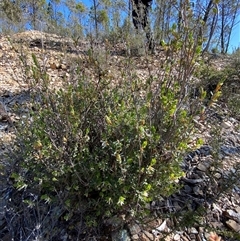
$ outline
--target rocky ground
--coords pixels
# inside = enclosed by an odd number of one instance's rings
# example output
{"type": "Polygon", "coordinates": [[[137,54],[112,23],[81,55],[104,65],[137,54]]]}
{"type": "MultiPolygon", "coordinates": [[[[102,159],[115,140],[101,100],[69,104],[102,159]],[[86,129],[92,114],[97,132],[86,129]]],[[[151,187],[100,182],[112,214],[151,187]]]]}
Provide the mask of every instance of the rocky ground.
{"type": "MultiPolygon", "coordinates": [[[[211,230],[216,230],[224,241],[235,241],[240,240],[240,183],[238,179],[240,170],[240,118],[229,115],[227,106],[222,102],[209,109],[204,120],[196,116],[195,123],[200,131],[195,135],[202,137],[206,143],[198,149],[188,153],[182,163],[182,167],[186,175],[180,181],[183,186],[181,190],[170,197],[157,200],[149,206],[153,213],[153,219],[147,224],[134,223],[123,229],[112,233],[112,240],[146,240],[203,241],[208,240],[211,230]],[[176,224],[173,215],[180,213],[193,213],[193,218],[197,220],[190,228],[181,227],[178,222],[179,229],[175,229],[176,224]],[[220,134],[218,139],[212,137],[216,134],[220,134]],[[206,207],[205,211],[201,210],[201,206],[206,207]],[[197,213],[200,217],[194,217],[197,213]],[[230,234],[232,230],[234,235],[230,234]]],[[[101,57],[109,63],[109,66],[101,65],[98,74],[111,76],[113,82],[119,77],[120,73],[116,72],[117,68],[121,69],[125,67],[132,68],[125,60],[124,51],[118,51],[106,43],[103,47],[87,42],[82,42],[76,46],[74,42],[69,39],[63,40],[54,35],[47,35],[34,31],[17,34],[9,38],[1,37],[0,44],[0,158],[0,240],[25,240],[20,238],[11,239],[11,235],[15,232],[11,229],[11,220],[8,216],[10,212],[8,204],[11,197],[12,187],[7,175],[11,165],[5,155],[14,149],[12,145],[15,136],[17,123],[23,118],[28,111],[29,89],[33,88],[30,76],[26,70],[33,64],[32,52],[40,59],[42,68],[46,69],[51,78],[51,83],[54,88],[58,88],[62,82],[71,77],[71,72],[74,67],[72,61],[77,60],[82,62],[82,71],[91,78],[95,79],[92,69],[99,68],[98,64],[90,64],[91,60],[86,53],[88,49],[100,47],[111,52],[108,56],[104,50],[101,57]]],[[[151,74],[157,74],[159,70],[157,66],[161,65],[162,53],[159,49],[153,57],[146,58],[139,56],[131,58],[135,62],[136,74],[143,78],[151,74]]],[[[70,236],[64,229],[59,240],[82,240],[70,236]]],[[[221,68],[222,60],[214,60],[217,68],[221,68]]],[[[119,220],[112,219],[111,224],[118,226],[119,220]]],[[[29,240],[36,240],[29,236],[29,240]]],[[[90,240],[97,240],[95,236],[90,240]]],[[[24,215],[17,212],[16,215],[24,215]]]]}

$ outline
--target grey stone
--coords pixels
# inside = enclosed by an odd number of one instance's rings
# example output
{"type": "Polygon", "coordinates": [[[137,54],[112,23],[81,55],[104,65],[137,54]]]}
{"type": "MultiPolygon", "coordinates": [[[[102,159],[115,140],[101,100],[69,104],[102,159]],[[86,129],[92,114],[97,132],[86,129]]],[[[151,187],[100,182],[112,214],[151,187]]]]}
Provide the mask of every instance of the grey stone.
{"type": "Polygon", "coordinates": [[[214,176],[216,179],[220,179],[222,176],[222,174],[218,172],[217,171],[214,175],[214,176]]]}
{"type": "Polygon", "coordinates": [[[190,186],[186,185],[184,185],[184,191],[187,193],[191,193],[192,192],[192,188],[190,186]]]}
{"type": "Polygon", "coordinates": [[[208,170],[208,166],[201,163],[199,163],[197,167],[200,171],[206,172],[208,170]]]}
{"type": "Polygon", "coordinates": [[[156,237],[159,233],[164,232],[168,232],[169,230],[168,225],[167,227],[167,222],[168,221],[164,220],[161,225],[152,230],[152,232],[156,237]]]}
{"type": "Polygon", "coordinates": [[[203,179],[195,179],[183,178],[181,179],[187,183],[193,184],[202,183],[203,181],[203,179]]]}
{"type": "Polygon", "coordinates": [[[233,219],[239,223],[240,223],[240,213],[237,213],[232,210],[227,210],[223,212],[224,215],[229,218],[233,219]]]}
{"type": "Polygon", "coordinates": [[[131,239],[127,231],[128,230],[123,229],[121,230],[112,232],[112,241],[131,241],[131,239]]]}
{"type": "Polygon", "coordinates": [[[190,233],[193,234],[198,234],[198,232],[196,228],[193,227],[190,229],[190,233]]]}
{"type": "Polygon", "coordinates": [[[141,232],[141,227],[140,229],[139,225],[135,224],[130,226],[129,225],[129,230],[131,234],[132,235],[133,235],[137,234],[141,232]]]}
{"type": "Polygon", "coordinates": [[[195,186],[193,189],[194,194],[198,195],[203,196],[203,192],[199,186],[195,186]]]}
{"type": "Polygon", "coordinates": [[[134,240],[139,240],[139,236],[136,234],[132,236],[131,239],[134,240]]]}
{"type": "Polygon", "coordinates": [[[216,229],[222,229],[224,227],[223,223],[219,222],[212,222],[210,223],[213,228],[216,229]]]}
{"type": "Polygon", "coordinates": [[[222,127],[226,129],[228,129],[232,127],[232,123],[229,121],[226,121],[222,122],[222,127]]]}

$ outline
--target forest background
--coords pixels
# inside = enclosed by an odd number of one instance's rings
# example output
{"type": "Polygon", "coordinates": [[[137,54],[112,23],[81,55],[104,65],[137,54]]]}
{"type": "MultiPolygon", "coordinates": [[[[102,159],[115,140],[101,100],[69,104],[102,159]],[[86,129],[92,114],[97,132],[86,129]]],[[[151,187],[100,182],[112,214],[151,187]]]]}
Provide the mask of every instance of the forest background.
{"type": "MultiPolygon", "coordinates": [[[[85,0],[81,1],[75,0],[2,0],[0,3],[0,32],[17,32],[28,29],[37,30],[59,34],[63,36],[70,36],[77,42],[81,37],[93,35],[96,37],[117,36],[121,39],[122,33],[131,33],[133,30],[131,24],[131,5],[129,0],[85,0]]],[[[186,1],[182,0],[178,1],[174,0],[169,1],[159,0],[154,0],[152,6],[150,15],[152,27],[157,43],[163,40],[167,42],[171,41],[168,32],[175,23],[178,27],[178,31],[182,31],[191,22],[185,22],[185,19],[189,19],[189,16],[184,16],[185,12],[192,17],[193,22],[204,23],[203,36],[204,41],[203,44],[205,50],[224,53],[230,53],[239,48],[240,38],[239,10],[240,4],[240,0],[206,0],[186,1]],[[186,12],[186,7],[191,6],[186,12]]]]}

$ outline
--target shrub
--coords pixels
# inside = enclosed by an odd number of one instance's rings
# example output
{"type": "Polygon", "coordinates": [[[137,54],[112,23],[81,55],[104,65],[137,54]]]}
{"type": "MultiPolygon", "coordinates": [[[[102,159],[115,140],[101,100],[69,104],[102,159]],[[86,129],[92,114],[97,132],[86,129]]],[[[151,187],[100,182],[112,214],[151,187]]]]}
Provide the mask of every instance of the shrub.
{"type": "MultiPolygon", "coordinates": [[[[132,73],[126,76],[126,71],[122,70],[122,76],[126,77],[121,81],[113,83],[106,77],[99,76],[98,80],[91,80],[80,71],[80,64],[71,74],[72,81],[63,83],[63,87],[57,90],[49,87],[50,77],[41,68],[35,56],[32,70],[38,91],[34,93],[32,103],[33,107],[28,119],[18,128],[19,132],[17,141],[20,145],[21,160],[12,176],[15,181],[15,187],[20,190],[33,190],[38,193],[42,201],[60,205],[65,209],[64,220],[73,220],[78,214],[84,214],[84,220],[87,226],[96,226],[99,221],[114,215],[125,214],[127,222],[134,217],[143,218],[149,211],[146,205],[162,196],[168,196],[179,188],[178,180],[183,174],[180,165],[183,155],[186,151],[193,131],[192,114],[188,106],[189,100],[185,91],[191,79],[195,64],[195,59],[198,54],[195,43],[189,36],[187,43],[181,43],[179,39],[167,52],[166,58],[162,64],[162,71],[157,77],[150,76],[143,80],[132,73]],[[179,60],[175,55],[180,52],[179,60]],[[190,59],[183,58],[186,54],[190,59]],[[174,56],[176,60],[169,61],[174,56]]],[[[199,108],[197,104],[195,111],[199,108]]]]}
{"type": "Polygon", "coordinates": [[[184,135],[185,131],[188,127],[187,110],[179,110],[175,118],[177,100],[174,91],[163,87],[159,96],[153,102],[151,94],[142,96],[133,89],[138,87],[136,83],[132,83],[132,87],[124,86],[109,87],[109,83],[101,82],[97,86],[93,83],[86,84],[84,79],[79,79],[75,86],[69,85],[66,90],[61,89],[56,92],[49,90],[41,95],[42,101],[37,112],[32,112],[32,121],[24,124],[22,136],[27,137],[24,141],[26,151],[22,165],[27,171],[24,176],[24,183],[18,183],[17,187],[21,189],[27,185],[32,187],[36,186],[44,194],[41,198],[53,200],[56,193],[67,192],[67,197],[64,203],[73,210],[84,200],[88,200],[88,210],[94,210],[100,214],[110,215],[121,210],[137,211],[145,202],[149,202],[159,194],[168,195],[175,189],[174,181],[182,175],[178,165],[181,152],[185,149],[188,134],[184,135]]]}

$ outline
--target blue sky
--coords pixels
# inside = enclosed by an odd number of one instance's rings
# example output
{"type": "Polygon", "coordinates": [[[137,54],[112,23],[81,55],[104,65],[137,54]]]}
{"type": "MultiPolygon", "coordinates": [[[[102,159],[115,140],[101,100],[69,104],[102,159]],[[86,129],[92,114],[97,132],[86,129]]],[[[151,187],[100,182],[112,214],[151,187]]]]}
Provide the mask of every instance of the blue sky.
{"type": "MultiPolygon", "coordinates": [[[[236,26],[234,26],[231,37],[230,42],[229,48],[229,52],[231,52],[235,49],[239,47],[240,47],[240,20],[240,16],[238,16],[237,22],[239,22],[236,26]]],[[[93,7],[93,0],[79,0],[76,2],[80,2],[84,3],[89,9],[92,5],[93,7]]],[[[65,9],[63,10],[65,14],[67,14],[65,10],[65,9]]]]}
{"type": "MultiPolygon", "coordinates": [[[[230,44],[230,49],[229,49],[230,51],[236,49],[234,48],[240,47],[240,23],[238,23],[234,28],[232,34],[230,44]]],[[[239,16],[238,19],[239,20],[240,20],[239,16]]]]}
{"type": "MultiPolygon", "coordinates": [[[[240,23],[238,23],[234,28],[232,33],[230,42],[229,51],[231,52],[235,49],[240,46],[240,23]]],[[[93,5],[93,0],[83,0],[79,2],[82,2],[87,6],[89,7],[93,5]]],[[[240,16],[238,16],[237,22],[240,22],[240,16]]]]}

